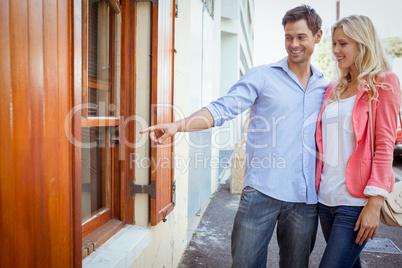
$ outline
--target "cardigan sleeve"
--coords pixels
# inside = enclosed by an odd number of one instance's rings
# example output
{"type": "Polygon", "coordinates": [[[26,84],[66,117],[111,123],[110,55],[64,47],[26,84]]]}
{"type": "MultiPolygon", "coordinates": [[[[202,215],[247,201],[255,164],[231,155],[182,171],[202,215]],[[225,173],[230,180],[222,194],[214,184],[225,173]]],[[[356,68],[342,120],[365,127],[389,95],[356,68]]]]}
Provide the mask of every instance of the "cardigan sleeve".
{"type": "Polygon", "coordinates": [[[397,128],[398,113],[400,112],[401,97],[400,84],[398,78],[395,74],[389,72],[385,74],[385,89],[378,86],[378,102],[374,101],[372,105],[376,107],[375,123],[374,138],[375,136],[374,156],[372,164],[372,169],[370,178],[367,185],[377,187],[385,190],[391,193],[394,183],[394,177],[392,168],[393,156],[393,152],[397,128]]]}

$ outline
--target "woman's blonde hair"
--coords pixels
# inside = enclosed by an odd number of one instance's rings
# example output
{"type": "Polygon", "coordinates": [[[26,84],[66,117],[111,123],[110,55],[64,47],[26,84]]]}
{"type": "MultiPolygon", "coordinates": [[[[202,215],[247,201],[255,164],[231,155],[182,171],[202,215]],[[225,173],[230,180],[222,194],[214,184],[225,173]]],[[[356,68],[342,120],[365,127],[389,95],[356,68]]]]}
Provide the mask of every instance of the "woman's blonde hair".
{"type": "MultiPolygon", "coordinates": [[[[389,64],[382,46],[372,22],[368,17],[360,15],[351,15],[340,20],[333,25],[331,30],[333,36],[336,29],[342,28],[346,36],[357,42],[359,50],[356,57],[355,64],[359,73],[357,80],[359,90],[371,91],[371,99],[375,99],[379,96],[375,86],[380,84],[384,89],[384,83],[375,82],[377,77],[383,77],[382,81],[386,80],[384,72],[392,70],[389,64]]],[[[334,90],[329,102],[339,100],[340,96],[347,88],[351,80],[351,74],[349,69],[344,69],[342,70],[337,67],[338,83],[334,90]]]]}

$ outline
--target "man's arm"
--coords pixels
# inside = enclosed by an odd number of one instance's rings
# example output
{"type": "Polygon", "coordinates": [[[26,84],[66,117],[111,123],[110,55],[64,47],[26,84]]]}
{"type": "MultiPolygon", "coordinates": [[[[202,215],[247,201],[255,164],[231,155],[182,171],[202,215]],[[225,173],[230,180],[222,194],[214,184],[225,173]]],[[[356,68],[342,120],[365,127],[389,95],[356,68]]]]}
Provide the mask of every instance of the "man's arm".
{"type": "Polygon", "coordinates": [[[165,139],[169,137],[173,136],[178,132],[188,132],[204,130],[214,126],[214,120],[211,114],[208,109],[203,108],[198,111],[187,117],[181,120],[166,124],[161,124],[153,126],[144,129],[139,133],[141,134],[149,132],[149,136],[152,141],[158,144],[162,144],[165,139]]]}

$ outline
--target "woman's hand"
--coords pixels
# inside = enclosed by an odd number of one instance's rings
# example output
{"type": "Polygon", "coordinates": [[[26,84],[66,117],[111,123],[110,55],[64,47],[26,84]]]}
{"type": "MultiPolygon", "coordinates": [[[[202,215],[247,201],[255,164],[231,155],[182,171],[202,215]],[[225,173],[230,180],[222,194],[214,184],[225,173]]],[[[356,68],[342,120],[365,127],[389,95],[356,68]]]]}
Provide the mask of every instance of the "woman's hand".
{"type": "Polygon", "coordinates": [[[373,239],[377,233],[378,228],[380,219],[380,211],[384,201],[384,198],[381,196],[371,196],[361,212],[357,221],[355,225],[354,231],[360,230],[359,231],[356,238],[355,243],[361,245],[365,242],[369,240],[370,238],[373,239]]]}

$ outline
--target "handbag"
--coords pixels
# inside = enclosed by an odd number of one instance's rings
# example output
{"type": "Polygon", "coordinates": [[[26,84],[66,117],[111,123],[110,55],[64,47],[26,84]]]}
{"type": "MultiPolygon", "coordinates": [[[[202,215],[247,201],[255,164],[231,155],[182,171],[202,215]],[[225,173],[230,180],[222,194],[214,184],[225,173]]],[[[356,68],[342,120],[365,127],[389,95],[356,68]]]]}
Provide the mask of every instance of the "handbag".
{"type": "MultiPolygon", "coordinates": [[[[388,199],[385,200],[381,209],[380,216],[382,223],[388,226],[398,227],[402,227],[402,181],[398,181],[400,182],[395,183],[393,191],[389,194],[388,199]]],[[[371,141],[372,157],[374,157],[374,148],[373,133],[372,120],[371,99],[371,95],[369,92],[369,115],[370,135],[371,141]]],[[[401,116],[399,113],[399,118],[401,122],[401,116]]]]}
{"type": "Polygon", "coordinates": [[[388,199],[385,200],[383,206],[382,205],[380,216],[381,214],[381,222],[386,225],[396,227],[402,227],[402,181],[398,181],[400,182],[395,183],[394,187],[393,192],[390,193],[388,199]]]}

